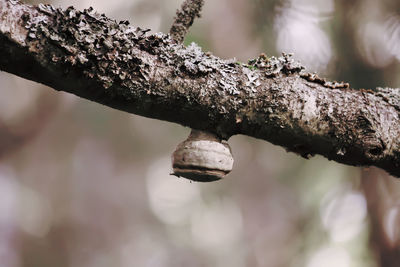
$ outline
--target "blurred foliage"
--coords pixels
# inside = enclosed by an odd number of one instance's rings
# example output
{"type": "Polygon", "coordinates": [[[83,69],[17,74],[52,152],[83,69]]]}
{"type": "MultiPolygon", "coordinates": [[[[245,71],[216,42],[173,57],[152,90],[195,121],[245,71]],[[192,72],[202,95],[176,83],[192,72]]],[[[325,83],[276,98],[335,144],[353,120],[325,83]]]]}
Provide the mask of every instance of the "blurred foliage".
{"type": "MultiPolygon", "coordinates": [[[[345,267],[400,266],[398,252],[400,242],[399,183],[376,169],[362,171],[316,157],[308,161],[265,142],[243,136],[234,136],[230,140],[236,162],[232,173],[223,181],[207,184],[193,183],[170,175],[170,154],[178,143],[184,140],[189,131],[181,126],[131,115],[80,99],[4,73],[0,73],[0,258],[2,267],[93,266],[268,266],[345,267]]],[[[311,70],[333,79],[344,80],[356,88],[372,88],[376,86],[399,87],[400,29],[400,1],[290,0],[230,0],[206,1],[202,18],[196,21],[184,43],[197,42],[207,51],[224,58],[235,58],[245,62],[262,52],[275,56],[282,52],[291,52],[311,70]]],[[[62,7],[73,5],[81,9],[92,6],[101,13],[119,20],[130,20],[134,25],[166,33],[182,0],[156,0],[74,1],[54,0],[49,2],[62,7]]],[[[34,5],[42,1],[28,1],[34,5]]]]}

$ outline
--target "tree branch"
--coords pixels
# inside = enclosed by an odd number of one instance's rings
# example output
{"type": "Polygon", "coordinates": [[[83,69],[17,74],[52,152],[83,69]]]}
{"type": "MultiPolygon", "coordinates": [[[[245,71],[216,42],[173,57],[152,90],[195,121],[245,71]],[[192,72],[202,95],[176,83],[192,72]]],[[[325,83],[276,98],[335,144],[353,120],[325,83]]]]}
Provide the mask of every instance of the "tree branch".
{"type": "Polygon", "coordinates": [[[30,6],[14,1],[0,0],[0,69],[47,85],[57,90],[64,91],[121,110],[148,117],[177,123],[197,129],[213,132],[226,139],[235,134],[243,134],[263,139],[306,157],[319,154],[331,160],[355,166],[377,166],[400,178],[400,89],[378,88],[374,91],[350,89],[346,83],[329,82],[305,71],[303,67],[286,55],[279,58],[268,58],[262,55],[248,64],[242,64],[233,60],[223,60],[204,52],[194,44],[186,47],[171,40],[169,36],[159,33],[147,35],[146,30],[129,26],[127,21],[118,23],[89,9],[80,12],[71,7],[65,10],[55,9],[48,5],[30,6]]]}
{"type": "Polygon", "coordinates": [[[189,29],[193,23],[195,18],[200,16],[200,12],[202,7],[204,3],[204,0],[185,0],[182,5],[180,10],[177,10],[176,16],[170,30],[170,34],[173,40],[174,40],[178,43],[182,43],[189,29]]]}

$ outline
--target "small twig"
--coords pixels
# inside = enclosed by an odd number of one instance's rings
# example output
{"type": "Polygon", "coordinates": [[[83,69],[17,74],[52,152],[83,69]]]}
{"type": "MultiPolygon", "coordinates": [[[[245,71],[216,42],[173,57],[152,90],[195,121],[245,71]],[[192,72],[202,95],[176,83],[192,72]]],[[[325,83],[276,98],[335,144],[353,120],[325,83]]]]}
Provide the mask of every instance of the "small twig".
{"type": "Polygon", "coordinates": [[[176,16],[174,21],[171,27],[170,32],[172,39],[178,43],[182,43],[187,33],[190,26],[192,25],[195,18],[200,16],[201,9],[204,3],[204,0],[185,0],[182,5],[180,10],[177,10],[176,16]]]}

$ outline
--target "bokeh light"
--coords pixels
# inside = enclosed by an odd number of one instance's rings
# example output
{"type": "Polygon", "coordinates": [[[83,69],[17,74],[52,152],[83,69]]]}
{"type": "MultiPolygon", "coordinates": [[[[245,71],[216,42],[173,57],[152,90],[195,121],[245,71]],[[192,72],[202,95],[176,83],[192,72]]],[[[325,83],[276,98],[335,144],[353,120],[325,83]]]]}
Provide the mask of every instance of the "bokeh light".
{"type": "MultiPolygon", "coordinates": [[[[144,266],[239,267],[251,266],[292,267],[399,267],[400,186],[398,181],[375,169],[363,170],[329,161],[320,157],[306,160],[269,143],[244,136],[234,136],[229,140],[235,159],[234,169],[226,179],[210,184],[196,183],[171,175],[171,154],[177,144],[185,139],[190,129],[163,121],[153,120],[121,112],[2,72],[0,80],[0,267],[144,266]]],[[[201,19],[196,19],[184,43],[196,42],[203,50],[225,59],[235,58],[242,63],[257,57],[263,52],[268,56],[279,56],[282,52],[291,53],[310,71],[315,71],[331,80],[344,80],[356,88],[373,87],[377,85],[399,87],[400,33],[399,1],[267,0],[206,0],[201,19]]],[[[63,8],[73,5],[80,9],[91,7],[117,20],[129,20],[131,25],[167,33],[181,0],[155,0],[75,1],[56,0],[47,2],[63,8]]],[[[307,112],[319,120],[313,109],[319,100],[315,98],[306,103],[307,112]]]]}

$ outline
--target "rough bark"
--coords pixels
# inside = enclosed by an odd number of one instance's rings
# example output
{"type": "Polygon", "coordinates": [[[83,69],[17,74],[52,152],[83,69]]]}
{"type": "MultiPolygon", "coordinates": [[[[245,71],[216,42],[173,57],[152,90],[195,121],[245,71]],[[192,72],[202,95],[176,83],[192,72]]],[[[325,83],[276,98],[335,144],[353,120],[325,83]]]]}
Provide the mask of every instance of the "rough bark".
{"type": "Polygon", "coordinates": [[[30,6],[14,1],[0,0],[0,69],[47,85],[57,90],[64,91],[121,110],[148,117],[177,123],[197,129],[213,132],[226,139],[235,134],[242,134],[266,140],[308,158],[313,155],[320,154],[331,160],[355,166],[377,166],[400,178],[400,89],[380,88],[373,90],[353,90],[345,83],[329,82],[305,71],[303,67],[288,56],[268,58],[262,55],[246,64],[230,60],[223,60],[204,52],[194,44],[187,47],[176,43],[167,35],[161,33],[149,34],[146,30],[129,26],[127,21],[118,23],[89,9],[80,12],[71,7],[65,10],[55,9],[48,5],[30,6]]]}

